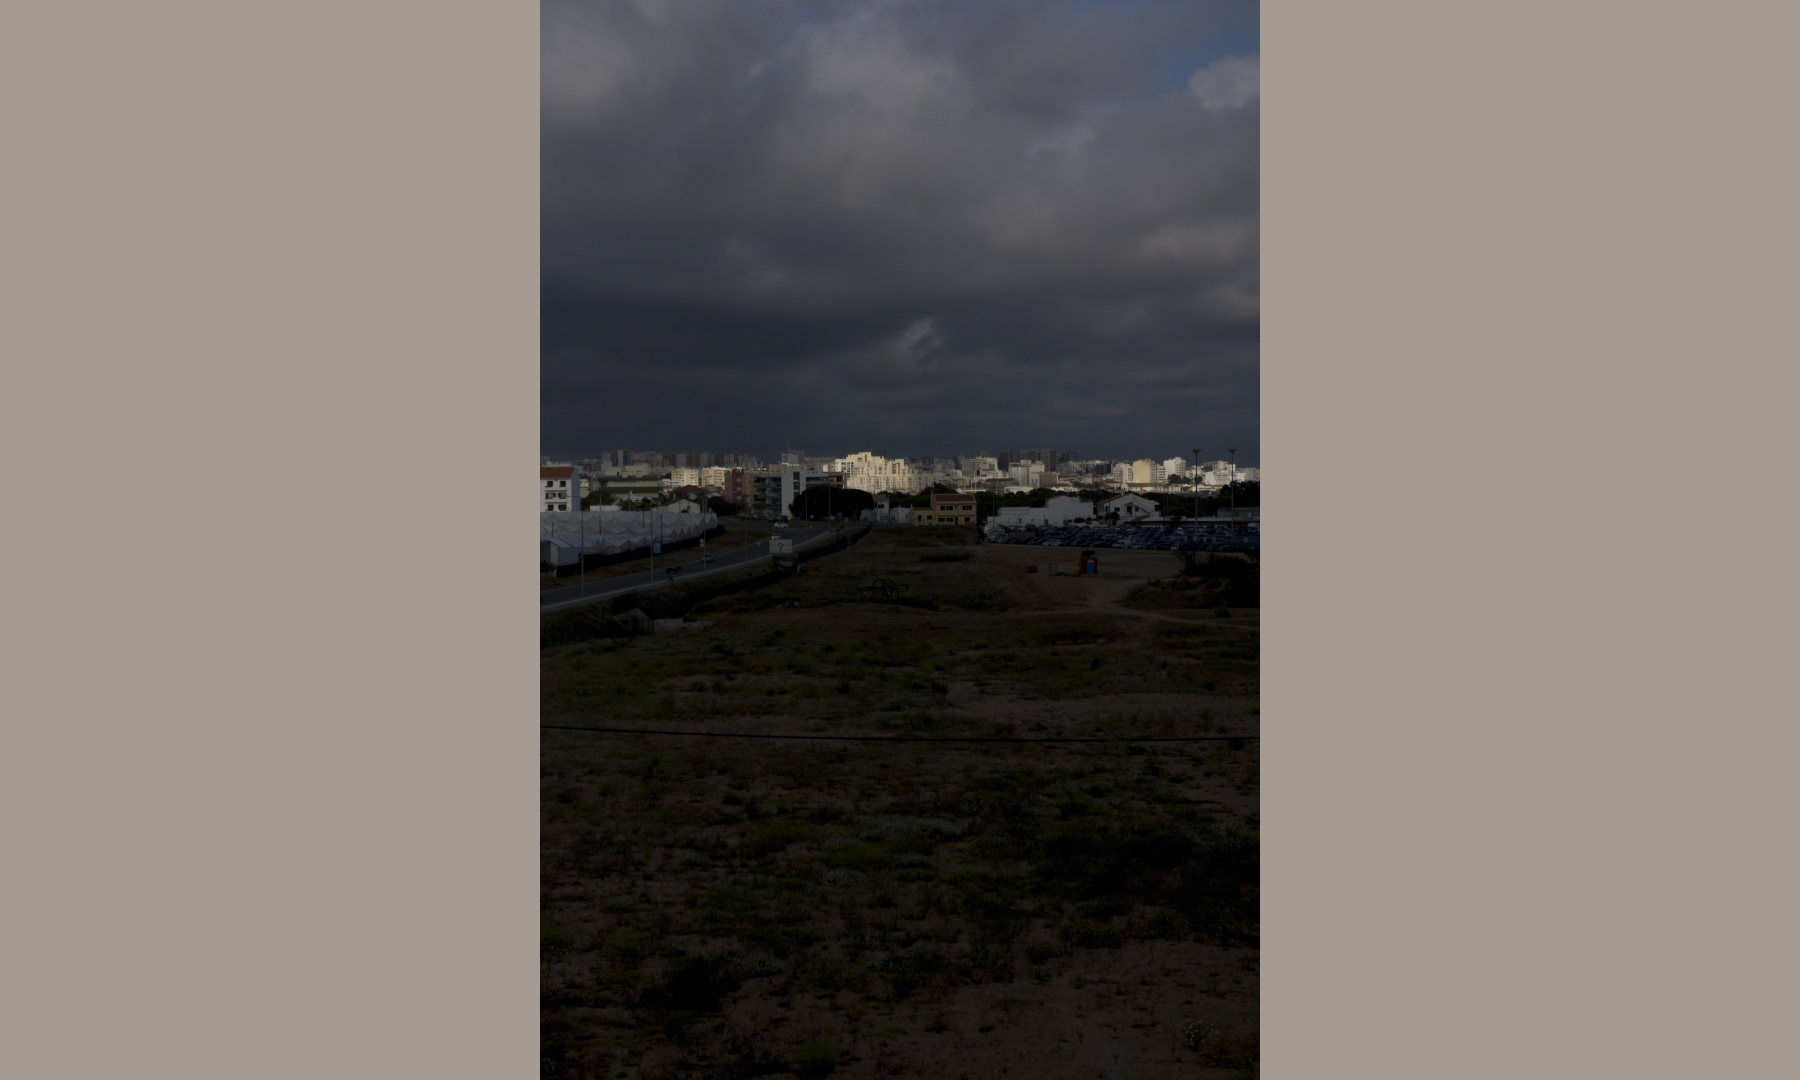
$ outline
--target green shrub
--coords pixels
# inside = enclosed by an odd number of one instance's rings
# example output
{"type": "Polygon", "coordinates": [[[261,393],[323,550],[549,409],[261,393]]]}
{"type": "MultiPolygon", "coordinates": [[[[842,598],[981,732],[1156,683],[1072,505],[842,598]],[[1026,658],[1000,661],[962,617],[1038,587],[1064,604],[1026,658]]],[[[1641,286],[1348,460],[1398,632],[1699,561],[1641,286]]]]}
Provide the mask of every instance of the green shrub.
{"type": "Polygon", "coordinates": [[[635,967],[651,955],[655,947],[654,941],[648,936],[642,933],[631,932],[615,935],[609,943],[608,950],[624,967],[635,967]]]}
{"type": "Polygon", "coordinates": [[[724,996],[736,989],[740,983],[735,971],[723,960],[715,958],[688,957],[676,964],[663,983],[647,992],[642,1003],[647,1007],[692,1014],[714,1013],[719,1011],[724,996]]]}
{"type": "Polygon", "coordinates": [[[615,639],[629,637],[629,631],[614,620],[602,605],[595,604],[552,613],[540,618],[540,648],[547,648],[595,639],[615,639]]]}
{"type": "Polygon", "coordinates": [[[1123,942],[1123,935],[1118,927],[1109,922],[1092,919],[1074,919],[1063,925],[1061,932],[1064,939],[1071,947],[1088,948],[1119,948],[1123,942]]]}
{"type": "Polygon", "coordinates": [[[738,849],[741,854],[753,858],[767,856],[784,850],[792,844],[804,842],[812,837],[813,829],[804,822],[790,818],[784,818],[761,825],[747,836],[738,849]]]}
{"type": "Polygon", "coordinates": [[[1182,1023],[1179,1030],[1183,1045],[1197,1053],[1200,1065],[1219,1068],[1254,1069],[1258,1067],[1260,1056],[1260,1034],[1258,1030],[1243,1031],[1229,1030],[1214,1022],[1190,1018],[1182,1023]]]}
{"type": "Polygon", "coordinates": [[[546,957],[556,957],[573,950],[575,946],[575,934],[548,913],[542,913],[540,919],[540,947],[542,955],[546,957]]]}
{"type": "Polygon", "coordinates": [[[1193,932],[1189,920],[1178,912],[1164,909],[1158,911],[1140,923],[1137,928],[1137,936],[1154,939],[1181,940],[1186,938],[1193,932]]]}
{"type": "Polygon", "coordinates": [[[893,857],[889,851],[868,842],[859,841],[830,852],[824,858],[825,864],[831,868],[864,872],[886,869],[892,865],[893,857]]]}
{"type": "Polygon", "coordinates": [[[866,989],[869,975],[864,968],[840,959],[831,959],[820,962],[808,974],[808,981],[812,987],[821,992],[831,994],[844,990],[860,992],[866,989]]]}
{"type": "Polygon", "coordinates": [[[832,1074],[838,1063],[840,1052],[837,1046],[831,1042],[819,1040],[806,1043],[795,1054],[793,1071],[800,1080],[822,1080],[832,1074]]]}
{"type": "Polygon", "coordinates": [[[993,610],[1001,606],[1001,595],[995,590],[976,590],[957,597],[952,601],[958,606],[973,611],[982,611],[993,610]]]}

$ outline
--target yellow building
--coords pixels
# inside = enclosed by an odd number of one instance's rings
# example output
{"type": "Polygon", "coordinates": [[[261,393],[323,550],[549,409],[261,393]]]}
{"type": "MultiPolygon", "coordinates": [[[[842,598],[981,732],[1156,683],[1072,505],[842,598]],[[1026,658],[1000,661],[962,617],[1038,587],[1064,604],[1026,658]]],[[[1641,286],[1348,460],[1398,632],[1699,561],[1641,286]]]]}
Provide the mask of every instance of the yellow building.
{"type": "Polygon", "coordinates": [[[933,493],[928,508],[915,508],[910,515],[910,522],[915,525],[974,524],[976,519],[976,495],[967,493],[957,494],[933,493]]]}

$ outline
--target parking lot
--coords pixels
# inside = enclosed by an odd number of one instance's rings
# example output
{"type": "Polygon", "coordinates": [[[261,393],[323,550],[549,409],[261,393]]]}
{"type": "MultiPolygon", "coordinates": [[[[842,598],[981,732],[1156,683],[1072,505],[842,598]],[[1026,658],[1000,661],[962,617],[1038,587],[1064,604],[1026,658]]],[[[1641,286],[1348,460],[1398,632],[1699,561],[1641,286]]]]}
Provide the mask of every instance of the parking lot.
{"type": "Polygon", "coordinates": [[[1168,550],[1225,551],[1260,547],[1259,526],[1228,522],[1184,522],[1178,525],[1151,524],[1109,525],[1082,524],[1046,527],[1004,527],[990,529],[986,534],[988,542],[1002,544],[1147,550],[1168,550]]]}

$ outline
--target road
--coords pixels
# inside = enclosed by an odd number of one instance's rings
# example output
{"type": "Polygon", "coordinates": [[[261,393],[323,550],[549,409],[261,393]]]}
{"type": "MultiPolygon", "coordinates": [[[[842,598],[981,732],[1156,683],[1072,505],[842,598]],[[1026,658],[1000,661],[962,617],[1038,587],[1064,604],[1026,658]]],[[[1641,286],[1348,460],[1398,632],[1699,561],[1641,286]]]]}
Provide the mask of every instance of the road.
{"type": "MultiPolygon", "coordinates": [[[[662,568],[626,576],[598,579],[587,584],[585,591],[578,585],[541,590],[540,613],[599,601],[632,592],[668,584],[687,582],[766,561],[769,557],[767,540],[717,554],[710,563],[688,562],[672,576],[662,568]]],[[[822,540],[835,531],[825,527],[781,529],[780,535],[792,541],[796,550],[822,540]]]]}

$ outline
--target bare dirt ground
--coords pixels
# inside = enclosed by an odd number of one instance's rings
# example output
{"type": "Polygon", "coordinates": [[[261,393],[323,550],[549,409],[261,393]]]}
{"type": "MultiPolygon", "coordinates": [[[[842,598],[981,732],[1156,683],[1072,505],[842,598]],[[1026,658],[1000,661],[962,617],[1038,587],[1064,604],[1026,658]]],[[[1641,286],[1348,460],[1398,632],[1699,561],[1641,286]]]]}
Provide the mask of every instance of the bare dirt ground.
{"type": "Polygon", "coordinates": [[[975,545],[962,529],[883,530],[779,585],[702,604],[702,630],[565,646],[543,654],[544,722],[691,732],[981,738],[999,742],[810,742],[545,731],[542,822],[544,1075],[648,1080],[679,1077],[1228,1077],[1256,1075],[1259,744],[1230,738],[1258,733],[1255,609],[1215,613],[1132,608],[1132,591],[1177,569],[1167,552],[1103,552],[1099,578],[1047,574],[1074,550],[975,545]],[[864,587],[878,579],[900,588],[878,601],[864,587]],[[1105,739],[1089,743],[1021,743],[1055,736],[1105,739]],[[1198,734],[1223,741],[1151,742],[1198,734]]]}

